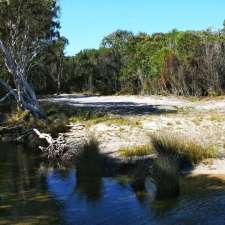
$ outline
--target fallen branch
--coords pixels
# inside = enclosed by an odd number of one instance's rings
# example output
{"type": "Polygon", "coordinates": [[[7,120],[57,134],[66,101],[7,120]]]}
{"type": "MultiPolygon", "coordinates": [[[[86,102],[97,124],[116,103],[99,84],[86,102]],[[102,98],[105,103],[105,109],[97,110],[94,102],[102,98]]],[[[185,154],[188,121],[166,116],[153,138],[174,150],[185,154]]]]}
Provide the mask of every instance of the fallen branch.
{"type": "Polygon", "coordinates": [[[51,135],[44,133],[40,133],[37,129],[33,129],[34,133],[41,139],[45,139],[49,145],[52,145],[54,142],[53,137],[52,139],[51,135]]]}
{"type": "Polygon", "coordinates": [[[40,146],[39,147],[40,150],[46,153],[47,157],[50,159],[61,159],[64,155],[68,149],[68,146],[62,136],[57,137],[59,138],[54,139],[50,134],[42,133],[38,130],[34,128],[26,129],[20,126],[16,126],[12,127],[0,127],[0,140],[2,136],[3,137],[7,137],[10,142],[20,142],[27,139],[24,139],[31,134],[35,134],[39,139],[43,139],[46,143],[46,147],[40,146]]]}
{"type": "Polygon", "coordinates": [[[48,144],[48,146],[46,147],[39,146],[39,150],[40,148],[42,151],[47,153],[48,158],[54,159],[58,158],[62,158],[62,157],[68,149],[68,146],[65,142],[61,136],[60,135],[57,139],[53,139],[50,134],[42,133],[37,130],[38,129],[33,129],[34,133],[41,139],[44,139],[48,144]]]}

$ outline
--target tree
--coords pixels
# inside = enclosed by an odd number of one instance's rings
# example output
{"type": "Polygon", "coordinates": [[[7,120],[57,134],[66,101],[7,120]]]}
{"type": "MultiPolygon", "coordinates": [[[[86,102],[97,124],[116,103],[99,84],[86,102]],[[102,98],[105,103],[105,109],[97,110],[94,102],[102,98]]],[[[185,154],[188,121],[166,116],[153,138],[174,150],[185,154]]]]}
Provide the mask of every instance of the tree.
{"type": "Polygon", "coordinates": [[[40,51],[50,43],[55,41],[58,35],[59,24],[57,20],[57,16],[58,8],[56,0],[8,0],[0,2],[0,50],[1,56],[8,71],[10,78],[13,82],[15,90],[7,83],[1,79],[0,82],[9,93],[14,96],[20,108],[30,110],[35,117],[44,117],[44,113],[39,104],[35,93],[32,87],[28,82],[28,75],[27,71],[29,67],[31,67],[33,61],[40,51]]]}
{"type": "Polygon", "coordinates": [[[65,62],[66,58],[64,55],[64,51],[65,47],[68,43],[68,40],[64,37],[60,37],[53,43],[48,45],[47,48],[43,49],[38,55],[33,62],[33,65],[28,72],[28,80],[33,86],[36,92],[37,93],[46,94],[50,94],[55,93],[59,94],[62,90],[64,86],[66,79],[66,75],[64,72],[64,60],[65,62]]]}

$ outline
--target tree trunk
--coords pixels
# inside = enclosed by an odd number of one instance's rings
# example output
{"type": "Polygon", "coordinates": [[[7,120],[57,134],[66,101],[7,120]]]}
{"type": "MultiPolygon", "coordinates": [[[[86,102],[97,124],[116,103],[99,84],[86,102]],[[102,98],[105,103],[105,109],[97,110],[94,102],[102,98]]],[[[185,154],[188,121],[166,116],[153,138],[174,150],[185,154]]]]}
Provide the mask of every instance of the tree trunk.
{"type": "Polygon", "coordinates": [[[33,89],[26,80],[25,77],[26,77],[25,74],[23,74],[18,77],[18,75],[16,80],[15,78],[15,84],[17,91],[18,98],[17,102],[20,108],[31,111],[32,115],[38,118],[45,118],[45,115],[40,105],[33,89]]]}
{"type": "MultiPolygon", "coordinates": [[[[26,71],[26,67],[27,63],[22,63],[18,65],[18,64],[13,56],[13,54],[11,50],[5,47],[2,41],[0,39],[0,50],[2,51],[5,64],[9,72],[12,76],[16,90],[15,91],[6,83],[0,80],[0,82],[8,91],[12,93],[16,100],[18,105],[20,108],[29,110],[33,115],[34,116],[38,118],[45,118],[45,115],[38,101],[34,91],[27,81],[26,71]]],[[[21,54],[21,58],[25,57],[21,54]]]]}
{"type": "Polygon", "coordinates": [[[59,69],[57,79],[57,95],[60,95],[61,87],[61,80],[63,72],[63,68],[61,58],[60,60],[59,69]]]}

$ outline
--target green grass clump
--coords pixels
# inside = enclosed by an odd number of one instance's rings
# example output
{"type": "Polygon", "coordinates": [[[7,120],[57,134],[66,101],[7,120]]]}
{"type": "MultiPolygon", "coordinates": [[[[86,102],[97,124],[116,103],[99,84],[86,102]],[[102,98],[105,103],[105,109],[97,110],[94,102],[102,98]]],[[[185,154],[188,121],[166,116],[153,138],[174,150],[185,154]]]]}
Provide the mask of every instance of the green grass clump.
{"type": "Polygon", "coordinates": [[[140,156],[144,156],[148,155],[153,154],[153,150],[151,144],[145,144],[147,145],[134,146],[121,148],[119,151],[120,152],[120,156],[128,158],[131,157],[140,156]]]}
{"type": "Polygon", "coordinates": [[[212,146],[208,147],[204,147],[201,145],[197,143],[189,141],[178,139],[174,137],[170,136],[152,136],[152,144],[153,148],[158,155],[161,156],[168,156],[168,157],[177,159],[180,163],[187,163],[193,165],[198,163],[205,159],[211,158],[215,158],[217,155],[217,150],[212,146]]]}

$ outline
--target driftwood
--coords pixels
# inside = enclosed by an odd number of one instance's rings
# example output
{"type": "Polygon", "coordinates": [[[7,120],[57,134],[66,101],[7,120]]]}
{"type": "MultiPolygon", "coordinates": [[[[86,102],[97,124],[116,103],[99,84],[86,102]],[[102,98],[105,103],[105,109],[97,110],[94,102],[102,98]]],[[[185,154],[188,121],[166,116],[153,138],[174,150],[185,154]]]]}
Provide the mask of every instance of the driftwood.
{"type": "Polygon", "coordinates": [[[24,141],[28,136],[34,134],[40,139],[45,140],[46,144],[43,145],[47,145],[44,147],[39,145],[39,149],[45,153],[49,159],[58,159],[62,158],[68,149],[68,146],[62,136],[58,136],[60,137],[54,139],[50,134],[42,133],[39,130],[31,128],[29,129],[24,129],[23,127],[19,126],[15,126],[11,127],[0,127],[0,140],[8,142],[15,142],[20,143],[24,141]]]}
{"type": "Polygon", "coordinates": [[[64,154],[65,154],[68,149],[68,145],[65,142],[62,136],[57,137],[59,138],[53,139],[50,134],[42,133],[40,133],[37,129],[33,129],[33,131],[40,139],[44,139],[47,142],[48,146],[46,147],[39,146],[39,150],[40,149],[47,154],[48,158],[54,159],[58,158],[62,158],[64,154]]]}

